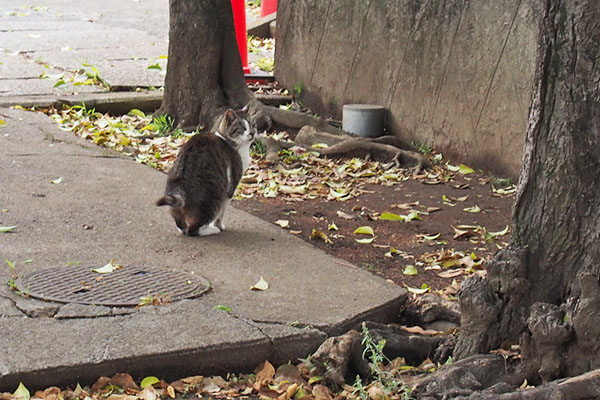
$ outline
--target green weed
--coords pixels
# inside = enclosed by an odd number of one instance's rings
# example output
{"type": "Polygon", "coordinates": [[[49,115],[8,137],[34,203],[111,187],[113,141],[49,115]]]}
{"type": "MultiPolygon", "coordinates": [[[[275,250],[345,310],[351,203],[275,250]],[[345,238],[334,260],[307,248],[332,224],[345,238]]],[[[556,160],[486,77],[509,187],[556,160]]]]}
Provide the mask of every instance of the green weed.
{"type": "MultiPolygon", "coordinates": [[[[391,372],[383,369],[384,364],[392,362],[383,352],[386,343],[384,339],[377,341],[371,334],[365,323],[363,321],[361,334],[363,338],[361,342],[364,347],[362,357],[369,362],[372,381],[370,385],[376,384],[381,391],[384,399],[399,395],[401,400],[411,400],[410,392],[410,388],[403,383],[400,377],[396,376],[391,372]]],[[[355,389],[354,394],[360,399],[369,399],[367,385],[364,384],[358,375],[353,386],[355,389]]]]}
{"type": "Polygon", "coordinates": [[[166,114],[162,114],[164,115],[154,116],[151,125],[153,126],[153,130],[160,136],[164,136],[173,130],[174,126],[174,119],[170,116],[166,114]]]}

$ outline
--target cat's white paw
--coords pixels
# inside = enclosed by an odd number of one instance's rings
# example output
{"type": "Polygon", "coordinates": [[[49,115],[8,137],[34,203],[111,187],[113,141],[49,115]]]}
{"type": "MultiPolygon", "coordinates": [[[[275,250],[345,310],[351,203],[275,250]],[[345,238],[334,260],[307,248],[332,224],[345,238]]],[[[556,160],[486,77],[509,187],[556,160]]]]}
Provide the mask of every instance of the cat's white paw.
{"type": "Polygon", "coordinates": [[[218,227],[211,225],[207,225],[199,229],[198,234],[200,236],[206,236],[218,234],[222,231],[218,227]]]}
{"type": "Polygon", "coordinates": [[[217,227],[222,231],[226,230],[225,229],[225,226],[223,222],[223,221],[220,220],[215,222],[216,227],[217,227]]]}

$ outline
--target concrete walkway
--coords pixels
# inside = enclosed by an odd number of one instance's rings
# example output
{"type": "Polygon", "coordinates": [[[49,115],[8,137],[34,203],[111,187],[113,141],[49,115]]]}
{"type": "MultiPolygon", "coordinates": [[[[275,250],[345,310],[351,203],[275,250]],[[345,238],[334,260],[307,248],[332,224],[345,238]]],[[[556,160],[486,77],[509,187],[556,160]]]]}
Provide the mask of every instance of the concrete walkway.
{"type": "MultiPolygon", "coordinates": [[[[274,225],[232,208],[226,218],[227,231],[215,237],[193,238],[179,236],[167,211],[153,205],[164,189],[165,175],[59,129],[46,115],[0,107],[0,118],[7,123],[0,128],[0,226],[17,226],[12,233],[0,233],[0,282],[10,281],[12,271],[4,259],[13,263],[19,275],[71,264],[100,267],[112,259],[123,265],[147,265],[192,272],[210,281],[212,290],[199,298],[140,308],[120,308],[44,302],[17,295],[2,283],[0,293],[0,391],[14,391],[20,380],[31,389],[56,385],[93,382],[97,377],[126,371],[137,377],[153,374],[169,380],[189,374],[209,374],[252,369],[266,359],[277,364],[309,355],[328,334],[337,334],[364,319],[392,320],[407,296],[403,289],[328,255],[274,225]],[[265,292],[249,290],[262,277],[271,285],[265,292]],[[227,306],[231,313],[214,308],[219,305],[227,306]],[[50,182],[62,177],[60,184],[50,182]]],[[[10,0],[0,0],[0,102],[24,104],[29,99],[72,98],[76,92],[93,96],[106,91],[96,86],[55,85],[54,80],[39,78],[45,69],[47,76],[78,68],[84,57],[112,87],[160,86],[164,77],[158,70],[147,70],[148,63],[167,63],[158,56],[167,54],[168,2],[161,0],[78,2],[63,0],[48,1],[42,9],[22,8],[10,0]]]]}

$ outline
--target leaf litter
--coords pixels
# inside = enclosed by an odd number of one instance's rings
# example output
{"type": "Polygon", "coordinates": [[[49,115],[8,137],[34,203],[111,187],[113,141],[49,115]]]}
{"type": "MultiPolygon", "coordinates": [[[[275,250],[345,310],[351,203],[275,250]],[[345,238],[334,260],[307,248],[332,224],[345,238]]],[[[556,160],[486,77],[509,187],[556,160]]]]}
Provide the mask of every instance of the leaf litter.
{"type": "MultiPolygon", "coordinates": [[[[432,168],[417,176],[410,168],[388,167],[376,161],[357,158],[345,159],[331,159],[298,147],[280,152],[281,162],[272,164],[266,161],[260,153],[252,152],[251,163],[235,193],[236,205],[268,220],[335,255],[394,281],[400,285],[407,283],[418,287],[427,282],[439,291],[441,282],[430,278],[449,279],[483,271],[483,267],[463,264],[459,267],[462,272],[435,271],[436,265],[428,265],[423,259],[423,254],[439,252],[481,253],[479,260],[482,264],[491,257],[491,252],[505,246],[509,229],[491,230],[474,218],[489,218],[494,209],[488,206],[479,189],[491,186],[487,196],[505,200],[514,195],[514,185],[506,185],[504,180],[494,180],[503,183],[502,188],[490,184],[492,178],[484,176],[464,164],[454,165],[444,160],[441,154],[433,152],[429,155],[432,168]],[[448,214],[463,214],[459,220],[450,221],[444,226],[426,227],[448,214]],[[399,259],[408,261],[422,272],[415,275],[404,275],[405,263],[397,264],[399,259]],[[322,217],[310,219],[308,212],[316,206],[329,209],[322,217]],[[368,222],[375,230],[372,234],[355,234],[354,230],[368,222]],[[422,186],[415,194],[403,194],[404,187],[422,186]],[[451,208],[468,200],[473,201],[470,206],[451,208]],[[440,193],[439,197],[431,195],[427,197],[420,192],[440,193]],[[302,211],[289,213],[290,205],[302,211]],[[486,252],[473,250],[487,246],[486,252]]],[[[174,160],[180,147],[197,132],[163,129],[153,117],[135,109],[124,115],[117,116],[99,113],[84,106],[44,110],[60,127],[99,145],[119,151],[138,162],[166,172],[174,160]]],[[[268,133],[278,140],[292,140],[293,134],[284,131],[268,133]]],[[[501,219],[504,227],[508,221],[507,213],[501,219]]]]}

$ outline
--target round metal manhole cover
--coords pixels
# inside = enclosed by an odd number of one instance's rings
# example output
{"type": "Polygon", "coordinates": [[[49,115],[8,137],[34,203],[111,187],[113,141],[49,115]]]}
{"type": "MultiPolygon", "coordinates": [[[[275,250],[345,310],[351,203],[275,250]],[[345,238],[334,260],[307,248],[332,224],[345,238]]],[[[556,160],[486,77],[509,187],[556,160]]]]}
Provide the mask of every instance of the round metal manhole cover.
{"type": "Polygon", "coordinates": [[[77,266],[45,269],[20,277],[16,282],[17,288],[24,294],[30,297],[53,302],[126,307],[135,306],[146,303],[158,303],[175,301],[199,296],[210,289],[210,283],[200,276],[186,272],[154,267],[130,266],[124,266],[110,273],[99,273],[91,270],[99,268],[95,266],[77,266]]]}

